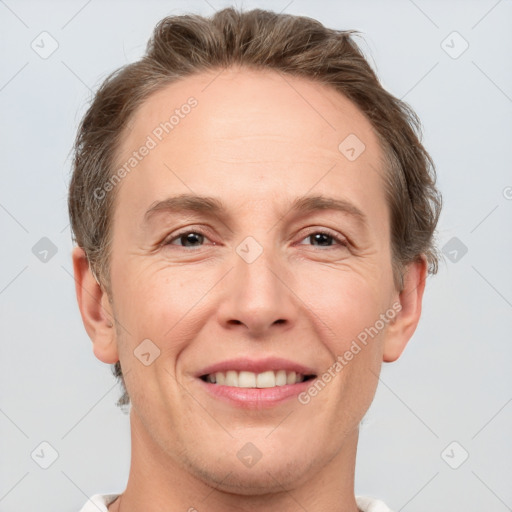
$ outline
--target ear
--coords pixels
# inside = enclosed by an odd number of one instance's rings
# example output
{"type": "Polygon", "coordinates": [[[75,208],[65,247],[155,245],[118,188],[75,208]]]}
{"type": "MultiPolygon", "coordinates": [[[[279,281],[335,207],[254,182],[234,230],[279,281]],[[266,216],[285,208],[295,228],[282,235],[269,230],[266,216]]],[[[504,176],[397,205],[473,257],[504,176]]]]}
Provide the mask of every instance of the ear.
{"type": "Polygon", "coordinates": [[[397,299],[401,308],[392,323],[388,325],[384,346],[383,357],[383,362],[393,362],[399,358],[416,329],[420,318],[422,307],[422,301],[428,269],[427,259],[422,255],[420,259],[407,265],[404,277],[404,286],[402,291],[398,295],[397,299]]]}
{"type": "Polygon", "coordinates": [[[72,252],[76,294],[83,323],[87,333],[93,343],[93,350],[96,357],[102,362],[112,364],[119,360],[115,333],[113,312],[107,292],[101,288],[91,270],[84,250],[80,247],[75,247],[72,252]]]}

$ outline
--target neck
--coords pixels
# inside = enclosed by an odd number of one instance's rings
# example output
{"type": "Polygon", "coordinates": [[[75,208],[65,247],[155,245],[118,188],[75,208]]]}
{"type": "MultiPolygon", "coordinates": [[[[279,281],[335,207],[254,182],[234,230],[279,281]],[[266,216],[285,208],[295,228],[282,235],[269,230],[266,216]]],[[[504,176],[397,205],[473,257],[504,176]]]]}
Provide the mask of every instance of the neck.
{"type": "Polygon", "coordinates": [[[329,510],[336,512],[357,512],[354,494],[354,471],[358,434],[357,430],[348,435],[338,453],[320,467],[311,466],[293,485],[286,488],[279,484],[279,472],[277,467],[273,475],[271,471],[266,472],[270,475],[269,489],[265,490],[229,485],[229,475],[221,476],[215,481],[179,460],[179,455],[165,453],[149,434],[132,408],[130,415],[132,449],[130,471],[127,486],[123,494],[109,508],[109,512],[161,512],[161,510],[181,510],[189,512],[236,512],[242,510],[249,512],[264,510],[268,512],[294,512],[301,509],[310,512],[322,512],[329,510]]]}

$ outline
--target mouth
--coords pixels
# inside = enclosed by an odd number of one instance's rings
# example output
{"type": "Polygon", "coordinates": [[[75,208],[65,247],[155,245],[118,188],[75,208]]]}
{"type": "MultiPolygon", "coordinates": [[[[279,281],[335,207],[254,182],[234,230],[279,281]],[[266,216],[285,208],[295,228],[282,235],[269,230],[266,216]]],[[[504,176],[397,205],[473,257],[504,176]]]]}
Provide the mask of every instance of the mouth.
{"type": "Polygon", "coordinates": [[[257,373],[249,371],[237,371],[235,370],[221,371],[205,374],[200,376],[201,380],[208,383],[223,386],[227,386],[239,388],[271,388],[289,385],[293,385],[314,379],[317,376],[313,374],[304,374],[293,371],[288,371],[284,369],[278,370],[268,370],[263,372],[257,373]]]}
{"type": "Polygon", "coordinates": [[[233,407],[249,409],[262,409],[277,406],[295,397],[309,387],[310,382],[318,376],[312,368],[281,358],[267,358],[263,360],[251,360],[244,358],[240,358],[215,364],[203,369],[195,375],[203,390],[212,398],[223,401],[233,407]]]}

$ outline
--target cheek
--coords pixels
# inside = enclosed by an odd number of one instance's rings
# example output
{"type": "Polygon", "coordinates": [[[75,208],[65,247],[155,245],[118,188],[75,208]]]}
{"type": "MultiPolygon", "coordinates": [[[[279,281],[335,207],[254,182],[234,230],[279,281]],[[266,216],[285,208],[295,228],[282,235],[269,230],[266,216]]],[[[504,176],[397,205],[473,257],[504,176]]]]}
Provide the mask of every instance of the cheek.
{"type": "Polygon", "coordinates": [[[181,325],[180,320],[186,315],[188,310],[203,297],[207,290],[206,284],[194,279],[193,273],[183,268],[173,269],[161,265],[154,268],[128,269],[118,276],[119,291],[117,295],[122,297],[118,308],[120,316],[129,324],[131,332],[144,336],[152,335],[156,339],[162,339],[166,333],[176,325],[181,325]]]}
{"type": "Polygon", "coordinates": [[[386,313],[389,308],[386,293],[388,276],[380,276],[370,273],[360,272],[348,267],[335,269],[329,268],[317,269],[309,274],[307,282],[303,281],[300,293],[307,298],[306,303],[311,313],[310,317],[321,331],[319,338],[324,347],[330,355],[330,361],[320,378],[332,392],[320,393],[321,385],[318,386],[319,395],[323,394],[321,400],[326,400],[325,407],[330,407],[327,399],[333,391],[339,402],[336,414],[353,416],[356,420],[362,407],[370,404],[375,392],[382,357],[384,332],[388,323],[381,320],[381,315],[386,313]]]}
{"type": "Polygon", "coordinates": [[[317,318],[316,323],[323,323],[328,335],[328,339],[332,339],[333,348],[341,350],[362,331],[375,323],[388,307],[386,291],[389,287],[384,274],[380,276],[366,269],[354,268],[356,266],[348,263],[335,267],[320,265],[313,267],[309,264],[307,269],[298,270],[295,274],[295,289],[310,310],[317,318]]]}
{"type": "MultiPolygon", "coordinates": [[[[150,387],[154,384],[156,372],[162,372],[166,369],[174,374],[174,367],[163,362],[169,361],[168,354],[175,352],[180,348],[169,343],[164,343],[163,340],[173,339],[173,332],[189,324],[180,320],[185,316],[195,293],[182,282],[174,282],[169,272],[146,272],[127,266],[117,265],[116,274],[112,273],[112,284],[115,298],[114,311],[119,324],[117,331],[118,350],[127,388],[133,383],[135,389],[141,381],[150,387]],[[187,293],[193,297],[187,298],[187,293]]],[[[172,378],[167,374],[167,380],[172,378]]],[[[137,394],[136,388],[133,393],[137,394]]]]}
{"type": "Polygon", "coordinates": [[[204,272],[199,275],[198,268],[169,267],[164,264],[147,269],[143,272],[133,273],[136,277],[126,281],[127,285],[124,289],[122,310],[120,316],[127,324],[131,336],[125,336],[121,342],[122,353],[126,359],[134,359],[130,352],[139,351],[138,346],[142,341],[148,339],[158,347],[155,351],[158,355],[153,368],[144,369],[149,377],[151,371],[159,373],[146,380],[146,385],[151,385],[150,380],[166,382],[178,386],[172,377],[177,371],[176,365],[180,361],[179,356],[199,335],[199,331],[203,328],[206,319],[211,313],[211,305],[208,299],[208,293],[217,279],[204,272]]]}
{"type": "Polygon", "coordinates": [[[159,422],[174,422],[176,415],[164,414],[160,419],[154,412],[166,410],[170,406],[163,397],[171,396],[184,407],[187,401],[183,394],[180,379],[176,380],[176,364],[180,353],[197,335],[197,330],[201,324],[196,317],[201,309],[198,303],[207,290],[206,285],[200,285],[191,280],[187,274],[184,278],[182,269],[157,269],[144,272],[135,272],[133,268],[128,280],[128,271],[117,292],[117,296],[121,297],[117,314],[125,327],[118,338],[119,354],[125,378],[125,384],[134,407],[138,412],[140,417],[155,424],[159,422]]]}

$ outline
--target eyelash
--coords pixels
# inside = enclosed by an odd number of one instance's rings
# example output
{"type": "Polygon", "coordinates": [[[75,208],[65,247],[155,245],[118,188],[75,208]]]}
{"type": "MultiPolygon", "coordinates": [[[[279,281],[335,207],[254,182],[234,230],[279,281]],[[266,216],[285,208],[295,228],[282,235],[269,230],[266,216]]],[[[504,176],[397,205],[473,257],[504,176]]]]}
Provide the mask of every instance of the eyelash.
{"type": "MultiPolygon", "coordinates": [[[[348,247],[348,242],[345,238],[341,237],[327,229],[313,230],[301,239],[301,241],[311,237],[312,235],[321,234],[333,239],[339,246],[344,247],[348,247]]],[[[171,238],[168,239],[162,244],[166,246],[171,245],[185,249],[194,249],[194,247],[190,248],[170,243],[188,234],[197,234],[207,238],[209,237],[201,230],[192,230],[188,229],[180,232],[176,234],[171,238]]],[[[337,248],[334,246],[326,246],[323,250],[337,248]]]]}

